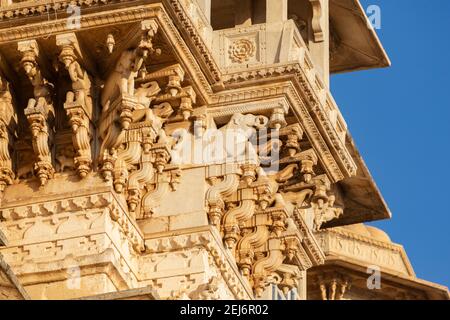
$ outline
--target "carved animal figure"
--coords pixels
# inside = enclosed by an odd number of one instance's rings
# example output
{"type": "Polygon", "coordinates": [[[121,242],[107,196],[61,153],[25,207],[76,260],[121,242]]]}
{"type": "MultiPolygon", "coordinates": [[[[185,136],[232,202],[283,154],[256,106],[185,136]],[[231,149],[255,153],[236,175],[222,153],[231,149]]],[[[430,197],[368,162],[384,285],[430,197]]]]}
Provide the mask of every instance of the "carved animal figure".
{"type": "Polygon", "coordinates": [[[256,133],[256,129],[261,129],[268,126],[268,118],[261,116],[257,116],[250,114],[243,115],[245,114],[236,113],[232,117],[228,124],[219,129],[222,134],[227,157],[238,158],[247,154],[250,159],[258,159],[257,152],[255,148],[249,141],[252,136],[256,133]]]}
{"type": "Polygon", "coordinates": [[[145,108],[149,108],[151,103],[159,92],[161,91],[161,89],[156,81],[151,81],[153,82],[144,83],[140,85],[140,87],[135,90],[135,95],[137,98],[139,103],[143,105],[145,108]]]}
{"type": "Polygon", "coordinates": [[[8,125],[13,121],[17,123],[17,116],[14,110],[14,108],[12,102],[12,96],[10,90],[10,86],[6,79],[4,79],[1,75],[0,78],[0,113],[3,121],[7,125],[8,125]]]}
{"type": "Polygon", "coordinates": [[[69,91],[67,94],[66,102],[69,103],[76,101],[80,103],[84,103],[88,108],[91,111],[92,108],[90,95],[91,83],[89,76],[87,72],[81,68],[80,64],[76,61],[74,57],[70,55],[65,55],[62,60],[65,66],[68,71],[70,78],[72,82],[72,88],[73,92],[69,91]]]}
{"type": "Polygon", "coordinates": [[[268,118],[263,116],[257,116],[250,114],[245,115],[240,113],[235,113],[228,123],[219,129],[208,129],[205,134],[197,139],[191,134],[185,130],[176,130],[172,133],[172,137],[177,141],[172,153],[172,159],[177,159],[178,163],[186,161],[190,163],[194,161],[194,157],[190,158],[192,151],[191,147],[197,144],[204,145],[207,152],[204,152],[203,163],[214,163],[225,160],[258,162],[259,160],[257,149],[250,141],[251,137],[256,133],[256,129],[261,129],[267,127],[268,123],[268,118]]]}
{"type": "Polygon", "coordinates": [[[24,69],[33,86],[34,90],[34,95],[35,99],[39,100],[42,98],[48,99],[51,95],[53,88],[53,84],[49,83],[43,76],[41,72],[37,67],[36,64],[30,61],[24,61],[23,66],[24,69]]]}
{"type": "Polygon", "coordinates": [[[23,152],[19,152],[19,157],[18,161],[19,165],[17,171],[17,175],[16,175],[18,180],[31,178],[34,174],[34,157],[32,152],[29,152],[25,151],[23,152]]]}
{"type": "Polygon", "coordinates": [[[74,154],[73,149],[68,146],[59,150],[56,156],[57,166],[56,170],[61,173],[65,171],[65,169],[73,169],[74,167],[74,158],[73,160],[74,154]]]}
{"type": "Polygon", "coordinates": [[[135,79],[143,64],[144,58],[142,55],[141,50],[136,49],[134,50],[125,50],[121,55],[114,70],[107,79],[102,92],[101,103],[105,112],[108,108],[112,100],[118,93],[133,96],[135,93],[135,79]]]}
{"type": "Polygon", "coordinates": [[[315,230],[319,230],[322,225],[323,224],[327,222],[331,221],[339,217],[343,214],[343,209],[339,207],[334,207],[335,201],[335,197],[334,195],[330,195],[328,199],[328,201],[324,206],[323,208],[316,208],[315,210],[314,225],[315,230]]]}

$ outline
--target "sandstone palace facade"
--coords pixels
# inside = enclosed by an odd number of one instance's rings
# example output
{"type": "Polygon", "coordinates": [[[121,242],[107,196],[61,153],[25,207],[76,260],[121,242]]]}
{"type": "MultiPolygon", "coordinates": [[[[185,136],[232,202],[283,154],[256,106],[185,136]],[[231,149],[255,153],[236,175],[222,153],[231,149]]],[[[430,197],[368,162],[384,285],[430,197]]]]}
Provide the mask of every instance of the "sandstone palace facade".
{"type": "Polygon", "coordinates": [[[402,246],[391,242],[386,233],[362,223],[390,218],[390,212],[358,151],[330,91],[329,74],[390,66],[390,62],[358,0],[0,0],[0,299],[419,299],[449,299],[448,288],[417,279],[402,246]]]}

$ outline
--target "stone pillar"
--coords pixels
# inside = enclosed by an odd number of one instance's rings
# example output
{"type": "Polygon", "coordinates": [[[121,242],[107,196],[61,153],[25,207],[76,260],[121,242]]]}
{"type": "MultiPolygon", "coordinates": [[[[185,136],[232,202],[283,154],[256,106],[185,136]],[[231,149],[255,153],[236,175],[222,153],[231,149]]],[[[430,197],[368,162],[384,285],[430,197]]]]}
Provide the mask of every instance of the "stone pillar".
{"type": "Polygon", "coordinates": [[[288,8],[288,0],[266,0],[266,23],[269,23],[282,22],[287,20],[288,8]]]}
{"type": "Polygon", "coordinates": [[[309,43],[309,47],[312,58],[315,65],[323,77],[324,83],[328,88],[329,86],[329,37],[329,0],[310,0],[310,2],[313,7],[312,27],[313,35],[311,40],[309,43]]]}
{"type": "Polygon", "coordinates": [[[235,0],[234,2],[235,16],[235,26],[244,27],[251,26],[252,24],[252,0],[235,0]]]}
{"type": "Polygon", "coordinates": [[[300,274],[298,281],[298,286],[297,290],[298,296],[298,300],[307,300],[307,272],[305,271],[301,271],[300,274]]]}
{"type": "Polygon", "coordinates": [[[209,23],[210,21],[211,23],[211,0],[197,0],[199,7],[201,8],[205,15],[209,23]]]}

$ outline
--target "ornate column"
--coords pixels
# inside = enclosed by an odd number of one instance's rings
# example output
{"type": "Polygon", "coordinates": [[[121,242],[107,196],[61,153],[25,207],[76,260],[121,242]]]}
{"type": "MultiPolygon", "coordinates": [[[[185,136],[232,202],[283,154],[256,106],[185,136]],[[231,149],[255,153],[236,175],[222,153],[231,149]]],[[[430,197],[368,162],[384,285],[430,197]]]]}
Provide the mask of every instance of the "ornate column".
{"type": "Polygon", "coordinates": [[[22,54],[21,65],[25,73],[29,78],[34,89],[34,98],[29,99],[28,105],[24,111],[27,119],[29,123],[32,136],[33,148],[35,154],[36,160],[34,167],[35,173],[39,179],[42,187],[46,184],[48,180],[52,178],[54,174],[54,169],[52,163],[51,149],[53,133],[54,109],[52,99],[53,85],[44,78],[37,60],[39,56],[39,50],[37,42],[34,40],[23,41],[18,43],[18,51],[22,54]]]}
{"type": "Polygon", "coordinates": [[[81,53],[75,33],[56,35],[56,44],[60,50],[59,61],[63,64],[69,75],[72,85],[72,90],[67,92],[66,101],[64,105],[72,130],[72,136],[73,146],[75,151],[74,162],[76,170],[79,176],[83,179],[91,170],[92,165],[91,144],[93,126],[92,122],[93,118],[93,108],[91,94],[91,82],[88,74],[79,63],[81,53]]]}

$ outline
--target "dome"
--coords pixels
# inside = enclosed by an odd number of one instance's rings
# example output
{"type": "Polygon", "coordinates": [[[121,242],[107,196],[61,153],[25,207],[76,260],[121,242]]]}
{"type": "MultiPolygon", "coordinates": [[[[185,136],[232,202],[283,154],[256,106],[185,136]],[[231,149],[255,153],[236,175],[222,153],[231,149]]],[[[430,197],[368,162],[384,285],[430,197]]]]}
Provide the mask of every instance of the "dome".
{"type": "Polygon", "coordinates": [[[382,230],[372,226],[366,226],[367,229],[370,233],[372,238],[376,240],[384,242],[389,242],[390,244],[391,240],[390,238],[387,234],[387,233],[382,230]]]}
{"type": "Polygon", "coordinates": [[[344,226],[343,228],[348,231],[355,233],[362,236],[371,237],[371,235],[369,231],[367,229],[365,225],[360,223],[361,224],[356,224],[344,226]]]}
{"type": "Polygon", "coordinates": [[[351,225],[343,226],[343,229],[354,233],[363,236],[368,237],[375,240],[383,242],[391,243],[391,240],[389,236],[383,231],[375,227],[362,224],[353,224],[355,225],[351,225]]]}

